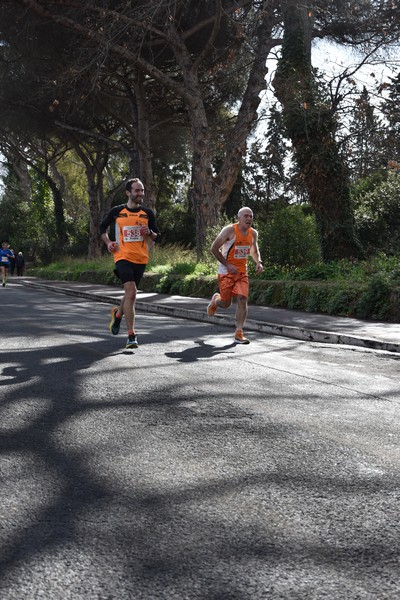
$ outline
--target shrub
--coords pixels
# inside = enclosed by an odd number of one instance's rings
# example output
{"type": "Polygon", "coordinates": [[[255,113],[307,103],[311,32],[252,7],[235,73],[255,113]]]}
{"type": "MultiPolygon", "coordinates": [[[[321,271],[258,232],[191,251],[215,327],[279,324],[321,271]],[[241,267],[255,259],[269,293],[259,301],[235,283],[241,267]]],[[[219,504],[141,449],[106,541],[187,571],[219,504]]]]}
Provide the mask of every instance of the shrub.
{"type": "Polygon", "coordinates": [[[196,265],[195,263],[191,262],[180,262],[173,265],[171,273],[172,272],[176,274],[187,275],[188,275],[193,273],[195,269],[196,265]]]}
{"type": "Polygon", "coordinates": [[[335,315],[348,316],[352,312],[351,308],[355,301],[358,293],[358,291],[354,289],[339,289],[333,293],[329,299],[327,304],[327,308],[326,312],[331,315],[335,315]]]}
{"type": "Polygon", "coordinates": [[[315,312],[328,313],[328,296],[326,291],[326,287],[312,286],[310,289],[310,293],[307,299],[305,306],[307,312],[315,312]]]}
{"type": "Polygon", "coordinates": [[[361,180],[353,186],[352,196],[355,209],[355,218],[359,236],[367,251],[374,255],[377,251],[383,251],[389,254],[398,254],[400,247],[400,179],[397,173],[385,173],[386,180],[382,174],[371,179],[368,185],[368,180],[361,180]]]}
{"type": "MultiPolygon", "coordinates": [[[[318,261],[314,264],[302,266],[280,265],[267,265],[264,275],[255,277],[250,270],[251,279],[249,300],[251,303],[316,312],[374,319],[400,321],[400,291],[398,287],[400,280],[399,259],[381,253],[366,261],[355,261],[343,260],[324,263],[318,261]]],[[[171,249],[166,248],[161,252],[164,260],[169,256],[173,261],[147,268],[141,284],[142,290],[210,298],[218,287],[215,261],[197,263],[191,251],[175,246],[171,249]]],[[[108,285],[121,285],[114,277],[112,257],[106,255],[99,260],[73,259],[67,257],[46,267],[29,268],[29,275],[58,280],[79,280],[108,285]]]]}
{"type": "Polygon", "coordinates": [[[149,261],[147,270],[152,270],[162,265],[174,266],[180,263],[196,264],[196,255],[193,249],[187,247],[179,244],[174,244],[164,245],[156,244],[151,249],[149,255],[149,261]]]}
{"type": "Polygon", "coordinates": [[[354,315],[360,318],[385,319],[389,315],[390,309],[390,288],[387,280],[379,276],[377,276],[371,279],[365,292],[361,296],[355,306],[354,311],[354,315]]]}
{"type": "Polygon", "coordinates": [[[320,244],[314,216],[309,214],[305,214],[304,207],[300,205],[287,205],[278,204],[269,222],[259,227],[259,243],[262,257],[265,262],[282,266],[286,265],[299,266],[317,262],[321,257],[320,244]]]}

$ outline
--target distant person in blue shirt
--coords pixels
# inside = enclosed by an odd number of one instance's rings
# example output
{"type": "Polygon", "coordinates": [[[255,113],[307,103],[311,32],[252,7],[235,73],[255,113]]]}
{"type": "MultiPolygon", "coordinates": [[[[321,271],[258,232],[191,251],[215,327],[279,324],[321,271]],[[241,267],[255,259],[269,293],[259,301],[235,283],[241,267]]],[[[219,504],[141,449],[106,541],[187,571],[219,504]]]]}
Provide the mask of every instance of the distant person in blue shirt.
{"type": "Polygon", "coordinates": [[[7,279],[8,271],[10,264],[10,259],[15,256],[12,251],[8,242],[3,242],[0,252],[0,266],[2,281],[2,286],[5,287],[7,279]]]}

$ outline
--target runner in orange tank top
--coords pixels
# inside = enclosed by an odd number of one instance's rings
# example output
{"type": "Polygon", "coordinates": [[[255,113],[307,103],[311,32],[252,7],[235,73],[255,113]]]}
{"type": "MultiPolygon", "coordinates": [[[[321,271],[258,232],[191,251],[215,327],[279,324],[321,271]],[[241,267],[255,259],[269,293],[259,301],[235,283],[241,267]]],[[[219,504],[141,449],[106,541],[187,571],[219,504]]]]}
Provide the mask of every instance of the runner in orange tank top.
{"type": "Polygon", "coordinates": [[[218,276],[219,292],[214,294],[207,308],[208,315],[213,316],[218,308],[227,308],[231,306],[232,298],[236,297],[237,306],[236,311],[236,324],[235,339],[236,343],[248,344],[249,340],[243,335],[243,328],[248,312],[248,301],[249,281],[247,271],[247,260],[250,255],[256,264],[256,273],[260,274],[263,270],[258,243],[258,232],[252,227],[253,219],[253,211],[247,207],[242,207],[238,213],[238,222],[224,227],[215,239],[211,247],[211,252],[219,262],[218,276]]]}
{"type": "Polygon", "coordinates": [[[154,212],[149,208],[143,206],[144,198],[144,185],[138,178],[128,179],[125,185],[125,191],[127,198],[126,204],[115,206],[109,211],[100,224],[100,235],[108,250],[113,255],[115,266],[114,272],[122,282],[124,289],[124,294],[119,307],[115,306],[111,309],[111,319],[109,327],[112,334],[116,336],[119,332],[122,318],[125,316],[128,333],[126,348],[138,348],[138,343],[135,328],[135,305],[138,286],[143,276],[149,258],[148,249],[148,244],[159,240],[161,236],[156,223],[154,212]],[[112,225],[114,229],[115,241],[110,239],[108,231],[112,225]]]}

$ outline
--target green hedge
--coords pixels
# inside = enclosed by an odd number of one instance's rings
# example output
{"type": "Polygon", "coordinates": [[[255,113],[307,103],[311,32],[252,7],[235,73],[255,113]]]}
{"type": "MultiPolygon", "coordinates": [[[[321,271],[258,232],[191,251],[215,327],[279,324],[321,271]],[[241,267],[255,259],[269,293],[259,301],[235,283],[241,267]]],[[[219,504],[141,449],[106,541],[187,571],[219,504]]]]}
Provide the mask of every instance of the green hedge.
{"type": "MultiPolygon", "coordinates": [[[[400,321],[400,288],[390,287],[383,278],[376,277],[367,284],[346,282],[277,280],[267,280],[253,279],[250,283],[249,303],[296,310],[367,319],[395,322],[400,321]]],[[[185,296],[208,298],[219,288],[216,276],[199,277],[193,274],[188,275],[152,273],[145,273],[140,287],[143,291],[185,296]]],[[[119,282],[110,270],[85,271],[78,273],[66,271],[48,271],[44,268],[29,270],[29,275],[53,280],[80,281],[103,285],[118,286],[119,282]]]]}

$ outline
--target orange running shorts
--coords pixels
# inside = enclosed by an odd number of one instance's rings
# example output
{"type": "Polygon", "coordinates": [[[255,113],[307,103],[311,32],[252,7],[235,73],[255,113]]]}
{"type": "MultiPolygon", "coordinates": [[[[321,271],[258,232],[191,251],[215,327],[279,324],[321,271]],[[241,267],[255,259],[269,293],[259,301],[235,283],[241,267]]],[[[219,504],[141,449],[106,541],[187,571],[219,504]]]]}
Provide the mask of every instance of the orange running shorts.
{"type": "Polygon", "coordinates": [[[220,295],[222,301],[230,301],[233,296],[243,296],[248,298],[249,288],[249,282],[248,273],[240,273],[234,274],[229,273],[227,274],[219,274],[218,277],[220,295]]]}

